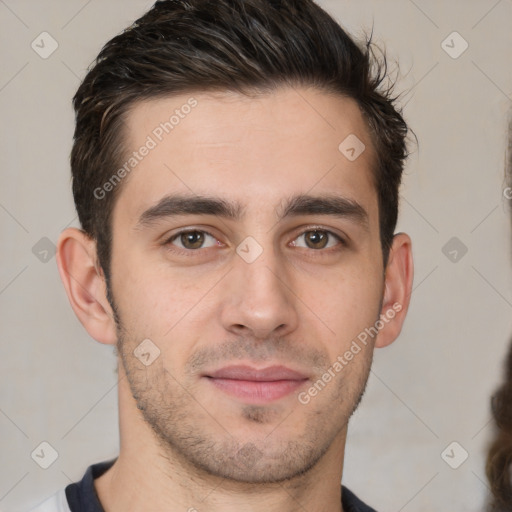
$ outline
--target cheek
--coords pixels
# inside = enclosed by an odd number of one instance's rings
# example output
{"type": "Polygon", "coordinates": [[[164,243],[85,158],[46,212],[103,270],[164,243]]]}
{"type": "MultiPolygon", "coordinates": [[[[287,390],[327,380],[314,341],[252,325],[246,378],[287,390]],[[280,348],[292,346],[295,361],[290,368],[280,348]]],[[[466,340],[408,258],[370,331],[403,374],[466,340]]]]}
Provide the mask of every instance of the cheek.
{"type": "Polygon", "coordinates": [[[124,332],[125,341],[131,352],[142,340],[149,339],[160,349],[159,362],[173,375],[179,374],[194,346],[194,340],[199,339],[205,328],[204,318],[212,311],[205,311],[208,307],[208,299],[205,295],[218,279],[218,276],[197,276],[197,280],[188,274],[181,272],[158,271],[158,265],[137,265],[132,263],[133,267],[123,269],[124,279],[118,278],[113,289],[115,298],[124,332]]]}
{"type": "Polygon", "coordinates": [[[132,253],[130,258],[122,259],[118,258],[117,275],[113,276],[113,291],[116,302],[124,316],[122,316],[125,325],[134,328],[148,330],[147,335],[161,336],[168,332],[188,310],[198,303],[201,293],[204,293],[205,283],[198,285],[198,281],[181,271],[171,271],[167,265],[162,265],[161,258],[155,261],[132,253]]]}
{"type": "Polygon", "coordinates": [[[325,327],[326,339],[332,339],[330,345],[340,350],[366,328],[374,324],[378,317],[383,288],[383,278],[376,272],[375,267],[368,266],[362,269],[341,269],[331,273],[327,279],[322,279],[320,286],[318,281],[310,280],[303,282],[303,292],[299,295],[304,298],[304,304],[316,315],[316,323],[321,322],[325,327]]]}

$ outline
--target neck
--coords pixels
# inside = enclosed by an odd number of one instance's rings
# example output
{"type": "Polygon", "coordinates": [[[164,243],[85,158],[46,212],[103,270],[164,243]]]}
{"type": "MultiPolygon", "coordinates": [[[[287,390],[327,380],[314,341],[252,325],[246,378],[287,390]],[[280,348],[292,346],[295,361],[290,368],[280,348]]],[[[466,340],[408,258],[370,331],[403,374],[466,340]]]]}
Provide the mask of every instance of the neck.
{"type": "Polygon", "coordinates": [[[143,510],[156,510],[198,512],[204,510],[211,512],[227,512],[243,510],[254,512],[291,512],[300,509],[312,512],[342,512],[341,501],[341,483],[346,427],[337,437],[316,465],[307,472],[284,482],[267,484],[246,484],[209,474],[193,466],[170,448],[159,441],[137,407],[121,365],[119,367],[120,454],[113,466],[95,481],[95,487],[104,509],[108,512],[133,512],[143,510]]]}

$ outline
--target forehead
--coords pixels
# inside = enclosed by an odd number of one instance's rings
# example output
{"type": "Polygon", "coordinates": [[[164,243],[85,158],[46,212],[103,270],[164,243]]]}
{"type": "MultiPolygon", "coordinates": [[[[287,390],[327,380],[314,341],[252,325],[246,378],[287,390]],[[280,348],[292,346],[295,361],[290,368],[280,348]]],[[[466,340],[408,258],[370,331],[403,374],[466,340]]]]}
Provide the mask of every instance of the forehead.
{"type": "Polygon", "coordinates": [[[367,126],[356,102],[346,97],[303,88],[283,88],[253,97],[229,92],[183,94],[136,103],[126,115],[124,139],[127,147],[126,162],[131,161],[118,201],[120,209],[134,217],[169,194],[179,192],[191,194],[222,195],[257,208],[270,203],[277,204],[290,195],[310,192],[339,194],[364,203],[369,211],[377,204],[372,170],[375,157],[367,126]]]}

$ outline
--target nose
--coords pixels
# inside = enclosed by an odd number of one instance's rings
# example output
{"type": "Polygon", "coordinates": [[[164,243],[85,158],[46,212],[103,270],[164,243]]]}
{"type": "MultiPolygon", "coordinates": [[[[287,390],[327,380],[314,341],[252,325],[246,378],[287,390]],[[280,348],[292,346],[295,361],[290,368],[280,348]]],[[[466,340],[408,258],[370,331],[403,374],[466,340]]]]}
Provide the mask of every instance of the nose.
{"type": "Polygon", "coordinates": [[[285,269],[268,250],[263,253],[256,261],[249,263],[236,256],[234,266],[228,277],[229,283],[224,289],[225,293],[221,319],[225,329],[235,334],[249,336],[260,339],[264,339],[273,336],[284,336],[295,330],[298,324],[297,295],[285,269]]]}

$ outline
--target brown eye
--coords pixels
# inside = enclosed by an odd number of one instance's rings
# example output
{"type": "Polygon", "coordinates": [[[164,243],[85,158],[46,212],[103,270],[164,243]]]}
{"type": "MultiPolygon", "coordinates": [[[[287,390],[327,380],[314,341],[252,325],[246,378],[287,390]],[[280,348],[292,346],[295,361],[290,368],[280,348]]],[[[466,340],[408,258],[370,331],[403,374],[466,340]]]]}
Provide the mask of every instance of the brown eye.
{"type": "Polygon", "coordinates": [[[184,247],[188,249],[197,249],[201,247],[204,242],[204,234],[197,231],[192,232],[182,233],[180,236],[180,240],[184,247]]]}
{"type": "Polygon", "coordinates": [[[306,231],[297,237],[293,245],[295,246],[318,250],[332,247],[338,244],[343,244],[343,240],[338,236],[327,230],[316,229],[306,231]],[[303,238],[303,243],[297,242],[303,238]]]}
{"type": "Polygon", "coordinates": [[[183,231],[173,236],[168,242],[182,249],[195,250],[215,245],[216,239],[211,235],[203,231],[197,230],[190,230],[188,231],[183,231]],[[209,245],[205,246],[204,245],[208,237],[213,241],[209,245]]]}
{"type": "Polygon", "coordinates": [[[327,243],[328,239],[328,235],[324,232],[320,231],[310,231],[305,234],[306,245],[311,248],[317,249],[321,249],[325,247],[327,243]]]}

